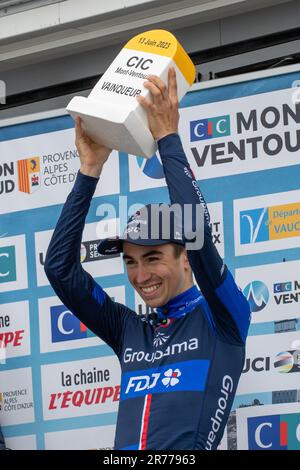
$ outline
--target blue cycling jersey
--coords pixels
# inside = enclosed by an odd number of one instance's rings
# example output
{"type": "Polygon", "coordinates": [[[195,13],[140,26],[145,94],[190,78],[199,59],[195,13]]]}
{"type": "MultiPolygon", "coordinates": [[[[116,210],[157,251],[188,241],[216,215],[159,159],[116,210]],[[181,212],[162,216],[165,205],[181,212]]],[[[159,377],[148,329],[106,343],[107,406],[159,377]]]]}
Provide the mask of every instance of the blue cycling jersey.
{"type": "Polygon", "coordinates": [[[188,251],[188,257],[201,294],[196,285],[173,299],[154,313],[147,316],[140,316],[127,307],[112,300],[86,271],[80,265],[80,244],[86,216],[98,179],[84,175],[79,172],[73,189],[67,199],[50,243],[45,264],[45,271],[55,291],[65,305],[90,329],[112,347],[120,362],[122,371],[120,401],[115,442],[115,449],[169,449],[215,449],[220,442],[229,414],[244,361],[245,345],[250,319],[250,310],[247,302],[228,269],[223,263],[213,243],[209,226],[209,217],[204,199],[192,174],[178,135],[173,134],[159,140],[159,148],[170,196],[171,203],[202,205],[205,209],[204,234],[204,244],[201,249],[188,251]]]}

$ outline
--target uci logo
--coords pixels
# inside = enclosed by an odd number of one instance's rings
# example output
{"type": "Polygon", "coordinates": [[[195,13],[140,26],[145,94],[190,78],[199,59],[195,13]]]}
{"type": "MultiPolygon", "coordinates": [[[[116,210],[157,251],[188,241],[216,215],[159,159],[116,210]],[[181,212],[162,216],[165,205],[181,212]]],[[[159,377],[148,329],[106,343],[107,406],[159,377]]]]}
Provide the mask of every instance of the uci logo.
{"type": "Polygon", "coordinates": [[[230,115],[225,115],[212,118],[205,119],[192,121],[190,123],[190,138],[191,142],[202,140],[211,139],[219,137],[226,136],[230,135],[230,115]]]}

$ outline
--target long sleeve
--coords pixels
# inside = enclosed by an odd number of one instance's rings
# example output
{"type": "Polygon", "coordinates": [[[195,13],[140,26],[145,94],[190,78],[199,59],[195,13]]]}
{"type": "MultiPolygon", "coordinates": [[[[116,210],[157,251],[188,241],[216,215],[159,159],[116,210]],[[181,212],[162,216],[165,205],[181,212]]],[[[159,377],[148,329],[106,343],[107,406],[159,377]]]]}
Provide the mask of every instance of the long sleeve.
{"type": "Polygon", "coordinates": [[[80,252],[81,242],[85,221],[98,180],[97,178],[90,177],[78,172],[75,184],[65,203],[54,232],[47,253],[45,263],[45,271],[50,283],[58,296],[67,308],[75,315],[91,330],[113,348],[117,355],[119,355],[123,337],[124,323],[128,315],[134,313],[126,307],[113,301],[96,282],[89,273],[84,270],[80,262],[80,252]]]}
{"type": "Polygon", "coordinates": [[[187,232],[203,235],[203,244],[198,248],[188,250],[189,261],[198,284],[208,303],[213,316],[212,320],[218,329],[228,339],[232,337],[244,341],[248,330],[250,318],[250,312],[247,300],[237,286],[231,274],[225,265],[213,243],[209,223],[209,214],[205,201],[188,162],[178,134],[171,134],[158,142],[161,157],[170,197],[171,204],[178,203],[182,208],[182,214],[189,205],[192,220],[184,220],[188,225],[187,232]],[[203,213],[200,222],[197,217],[199,213],[203,213]],[[202,211],[197,211],[198,205],[202,205],[202,211]]]}

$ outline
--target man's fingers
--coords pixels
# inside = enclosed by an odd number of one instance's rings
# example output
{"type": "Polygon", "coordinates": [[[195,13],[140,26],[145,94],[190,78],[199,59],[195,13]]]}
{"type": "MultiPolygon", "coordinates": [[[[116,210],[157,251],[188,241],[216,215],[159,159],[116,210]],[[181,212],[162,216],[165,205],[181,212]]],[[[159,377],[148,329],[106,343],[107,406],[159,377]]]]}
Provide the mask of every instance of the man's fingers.
{"type": "Polygon", "coordinates": [[[78,115],[75,120],[75,129],[76,139],[83,137],[83,130],[81,124],[81,119],[78,115]]]}
{"type": "Polygon", "coordinates": [[[138,99],[139,104],[141,104],[146,111],[147,112],[151,111],[152,112],[156,110],[156,108],[154,104],[149,100],[142,96],[137,96],[137,101],[138,99]]]}
{"type": "Polygon", "coordinates": [[[177,86],[176,73],[174,67],[170,67],[168,71],[168,89],[170,98],[172,102],[178,102],[177,86]]]}
{"type": "Polygon", "coordinates": [[[75,122],[75,142],[76,144],[89,143],[91,142],[89,137],[87,135],[82,127],[82,120],[81,118],[77,116],[75,122]]]}
{"type": "Polygon", "coordinates": [[[161,94],[164,98],[167,98],[168,96],[168,90],[166,85],[164,81],[159,77],[155,75],[149,75],[148,78],[149,82],[154,84],[159,90],[161,94]]]}
{"type": "Polygon", "coordinates": [[[161,103],[163,99],[163,96],[161,91],[157,86],[157,85],[150,81],[144,83],[145,88],[147,88],[150,92],[153,98],[153,101],[157,103],[161,103]]]}

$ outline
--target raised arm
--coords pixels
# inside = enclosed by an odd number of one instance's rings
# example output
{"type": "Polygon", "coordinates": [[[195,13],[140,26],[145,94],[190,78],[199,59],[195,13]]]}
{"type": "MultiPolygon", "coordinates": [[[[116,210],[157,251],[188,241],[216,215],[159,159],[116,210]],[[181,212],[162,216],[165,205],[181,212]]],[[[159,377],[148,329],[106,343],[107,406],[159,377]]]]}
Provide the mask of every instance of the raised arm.
{"type": "Polygon", "coordinates": [[[246,299],[236,285],[232,276],[225,265],[213,243],[209,223],[209,215],[205,201],[189,165],[178,134],[178,124],[179,120],[176,78],[174,69],[169,69],[168,87],[158,77],[150,76],[145,86],[151,91],[153,102],[139,96],[139,101],[147,111],[150,129],[158,144],[170,197],[171,203],[181,204],[183,214],[186,205],[192,206],[192,220],[188,221],[188,232],[199,233],[199,222],[196,217],[198,204],[203,207],[203,216],[201,221],[204,237],[203,245],[199,249],[197,239],[195,244],[189,244],[188,256],[194,275],[199,286],[210,307],[213,325],[227,340],[234,338],[238,341],[244,341],[248,331],[250,312],[246,299]]]}
{"type": "Polygon", "coordinates": [[[112,301],[92,277],[82,267],[80,261],[80,252],[81,242],[86,216],[104,164],[112,150],[91,141],[81,128],[81,123],[79,118],[76,123],[76,143],[80,156],[81,166],[74,186],[65,203],[48,248],[45,263],[45,271],[50,283],[60,299],[70,310],[75,315],[90,329],[114,349],[118,355],[122,335],[123,321],[130,310],[123,306],[112,301]]]}

